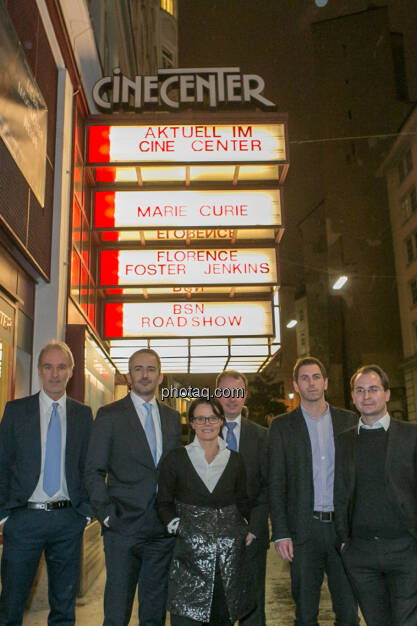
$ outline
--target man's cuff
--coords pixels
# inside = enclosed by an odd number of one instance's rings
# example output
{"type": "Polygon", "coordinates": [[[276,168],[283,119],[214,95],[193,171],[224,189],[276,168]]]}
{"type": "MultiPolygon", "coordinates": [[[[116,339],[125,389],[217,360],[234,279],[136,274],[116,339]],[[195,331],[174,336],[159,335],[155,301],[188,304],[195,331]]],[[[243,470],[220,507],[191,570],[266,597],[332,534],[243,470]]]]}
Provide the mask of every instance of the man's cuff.
{"type": "Polygon", "coordinates": [[[167,530],[169,534],[175,535],[178,529],[180,519],[178,516],[177,518],[173,518],[168,524],[167,526],[167,530]]]}
{"type": "Polygon", "coordinates": [[[285,540],[291,540],[291,537],[287,537],[287,538],[274,539],[273,541],[274,543],[278,543],[285,540]]]}
{"type": "Polygon", "coordinates": [[[8,518],[8,516],[6,517],[1,520],[0,521],[0,526],[4,524],[7,520],[8,518]]]}

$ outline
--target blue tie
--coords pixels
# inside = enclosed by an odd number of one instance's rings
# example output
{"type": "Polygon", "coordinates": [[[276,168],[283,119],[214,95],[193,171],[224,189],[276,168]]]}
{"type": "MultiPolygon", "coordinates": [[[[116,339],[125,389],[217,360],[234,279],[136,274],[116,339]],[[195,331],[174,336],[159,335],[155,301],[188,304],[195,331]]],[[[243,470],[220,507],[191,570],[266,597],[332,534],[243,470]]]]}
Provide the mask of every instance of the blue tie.
{"type": "Polygon", "coordinates": [[[143,406],[144,406],[146,410],[145,427],[145,432],[150,449],[155,465],[157,464],[157,448],[156,435],[154,423],[152,417],[152,407],[150,403],[145,402],[143,406]]]}
{"type": "Polygon", "coordinates": [[[52,496],[60,489],[61,479],[61,424],[58,411],[58,402],[52,403],[52,413],[49,421],[46,444],[44,468],[43,489],[47,495],[52,496]]]}
{"type": "Polygon", "coordinates": [[[236,451],[238,450],[237,441],[236,437],[233,431],[237,425],[237,423],[233,421],[228,421],[230,422],[226,422],[227,433],[226,440],[227,447],[231,450],[236,451]]]}

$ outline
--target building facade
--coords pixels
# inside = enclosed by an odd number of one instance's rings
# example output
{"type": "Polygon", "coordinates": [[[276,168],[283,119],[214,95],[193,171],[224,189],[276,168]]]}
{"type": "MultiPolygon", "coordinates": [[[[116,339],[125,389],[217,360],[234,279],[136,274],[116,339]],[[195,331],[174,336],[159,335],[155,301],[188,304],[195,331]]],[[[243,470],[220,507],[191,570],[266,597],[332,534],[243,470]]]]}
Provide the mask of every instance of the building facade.
{"type": "Polygon", "coordinates": [[[383,180],[376,178],[376,173],[393,140],[392,136],[412,106],[408,100],[402,39],[400,34],[391,32],[387,8],[371,8],[365,11],[315,23],[312,27],[315,61],[317,96],[314,115],[319,139],[316,143],[317,162],[323,197],[306,211],[306,216],[298,225],[303,247],[304,283],[297,292],[297,306],[304,321],[297,327],[299,354],[307,350],[329,364],[329,377],[332,382],[330,394],[332,402],[348,405],[350,401],[348,382],[351,374],[362,363],[377,362],[389,372],[394,390],[392,406],[405,416],[402,373],[399,367],[402,357],[400,327],[394,261],[389,221],[388,202],[383,180]],[[332,285],[341,274],[348,276],[348,281],[341,291],[334,291],[332,285]],[[344,384],[334,387],[333,382],[343,380],[344,384]]]}
{"type": "Polygon", "coordinates": [[[404,374],[407,401],[408,417],[410,421],[417,422],[417,194],[417,108],[414,109],[399,130],[397,138],[389,154],[380,169],[380,174],[385,177],[387,187],[394,252],[402,335],[402,342],[404,358],[401,363],[404,374]]]}

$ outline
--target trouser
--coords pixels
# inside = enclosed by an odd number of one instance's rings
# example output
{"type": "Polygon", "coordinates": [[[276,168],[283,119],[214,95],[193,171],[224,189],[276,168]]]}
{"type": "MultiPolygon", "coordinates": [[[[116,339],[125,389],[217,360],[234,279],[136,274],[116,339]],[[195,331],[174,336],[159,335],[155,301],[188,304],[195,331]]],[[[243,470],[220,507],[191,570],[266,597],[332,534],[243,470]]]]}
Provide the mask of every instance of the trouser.
{"type": "Polygon", "coordinates": [[[291,564],[291,577],[292,593],[296,606],[296,618],[294,622],[294,626],[318,626],[318,616],[321,588],[325,572],[327,575],[328,585],[331,596],[336,626],[357,626],[359,622],[356,602],[340,556],[336,549],[336,534],[333,522],[326,522],[313,518],[310,538],[303,543],[294,545],[294,558],[291,564]]]}
{"type": "Polygon", "coordinates": [[[342,557],[367,626],[417,626],[417,542],[411,534],[399,539],[353,539],[343,548],[342,557]]]}
{"type": "Polygon", "coordinates": [[[259,544],[258,540],[254,539],[251,544],[247,549],[247,554],[251,571],[254,573],[254,578],[256,602],[256,608],[246,617],[240,620],[239,623],[242,626],[266,626],[265,607],[265,584],[266,572],[267,550],[268,546],[263,543],[259,544]]]}
{"type": "Polygon", "coordinates": [[[161,535],[139,537],[134,535],[123,535],[105,528],[103,536],[107,577],[104,596],[104,626],[126,626],[130,620],[136,587],[138,590],[139,612],[139,620],[140,626],[164,626],[165,622],[168,579],[168,572],[175,540],[161,535]]]}
{"type": "Polygon", "coordinates": [[[24,611],[41,557],[44,551],[48,577],[48,594],[50,609],[48,620],[49,625],[57,624],[71,626],[75,624],[75,603],[79,572],[81,545],[86,520],[70,508],[47,511],[22,508],[13,511],[3,527],[3,552],[1,566],[2,590],[0,601],[0,624],[10,626],[21,626],[24,611]]]}

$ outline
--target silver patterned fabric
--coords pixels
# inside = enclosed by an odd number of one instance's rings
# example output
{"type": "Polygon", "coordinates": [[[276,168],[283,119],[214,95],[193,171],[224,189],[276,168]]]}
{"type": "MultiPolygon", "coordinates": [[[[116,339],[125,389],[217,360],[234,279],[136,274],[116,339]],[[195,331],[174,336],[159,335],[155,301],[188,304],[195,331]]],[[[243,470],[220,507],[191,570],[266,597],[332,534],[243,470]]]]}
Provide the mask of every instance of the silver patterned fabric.
{"type": "Polygon", "coordinates": [[[232,505],[218,509],[177,503],[177,509],[180,520],[169,577],[168,603],[167,609],[174,614],[185,616],[196,621],[209,622],[213,596],[214,582],[217,560],[225,592],[226,601],[231,620],[235,621],[247,614],[254,608],[253,586],[246,556],[245,539],[248,531],[247,526],[236,506],[232,505]]]}

